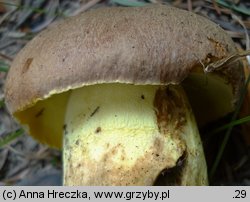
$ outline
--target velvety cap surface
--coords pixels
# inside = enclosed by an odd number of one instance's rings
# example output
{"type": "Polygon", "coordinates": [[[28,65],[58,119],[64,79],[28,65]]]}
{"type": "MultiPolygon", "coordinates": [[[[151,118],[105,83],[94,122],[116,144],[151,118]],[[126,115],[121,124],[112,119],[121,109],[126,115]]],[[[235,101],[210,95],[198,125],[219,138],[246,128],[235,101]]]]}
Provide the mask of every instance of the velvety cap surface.
{"type": "MultiPolygon", "coordinates": [[[[47,29],[32,40],[18,55],[12,65],[7,78],[5,89],[6,103],[11,113],[23,110],[29,106],[51,95],[79,87],[99,83],[110,83],[159,84],[180,83],[196,65],[201,66],[201,62],[207,64],[213,60],[225,57],[236,50],[231,39],[220,27],[206,19],[193,13],[166,6],[147,6],[149,7],[125,8],[103,8],[87,12],[59,23],[47,29]]],[[[241,70],[235,72],[233,68],[229,68],[222,74],[229,78],[230,82],[235,83],[241,80],[241,70]]]]}

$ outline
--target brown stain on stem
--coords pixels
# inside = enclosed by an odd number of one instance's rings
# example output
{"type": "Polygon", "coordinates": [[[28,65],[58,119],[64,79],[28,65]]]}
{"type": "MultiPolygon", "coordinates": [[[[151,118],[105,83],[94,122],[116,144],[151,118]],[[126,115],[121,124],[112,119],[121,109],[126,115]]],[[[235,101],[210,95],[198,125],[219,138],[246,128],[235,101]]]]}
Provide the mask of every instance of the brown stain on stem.
{"type": "Polygon", "coordinates": [[[161,168],[168,169],[175,166],[176,162],[171,156],[167,155],[162,152],[163,148],[163,137],[158,137],[160,138],[156,138],[151,148],[146,151],[144,155],[138,158],[132,167],[128,167],[123,164],[117,164],[115,158],[119,158],[122,162],[126,160],[127,157],[124,149],[124,145],[120,144],[109,148],[100,160],[96,161],[90,157],[81,160],[76,162],[72,158],[72,156],[68,159],[67,166],[65,170],[65,184],[70,185],[99,185],[97,186],[110,185],[122,186],[131,185],[153,185],[155,179],[161,171],[161,168]],[[77,166],[81,163],[81,167],[77,166]]]}
{"type": "Polygon", "coordinates": [[[172,87],[166,87],[162,88],[159,88],[156,93],[154,100],[155,113],[156,115],[159,131],[162,135],[166,135],[169,130],[169,124],[174,122],[174,126],[176,130],[177,131],[181,131],[187,122],[185,114],[185,104],[182,99],[178,94],[177,91],[172,89],[172,87]]]}

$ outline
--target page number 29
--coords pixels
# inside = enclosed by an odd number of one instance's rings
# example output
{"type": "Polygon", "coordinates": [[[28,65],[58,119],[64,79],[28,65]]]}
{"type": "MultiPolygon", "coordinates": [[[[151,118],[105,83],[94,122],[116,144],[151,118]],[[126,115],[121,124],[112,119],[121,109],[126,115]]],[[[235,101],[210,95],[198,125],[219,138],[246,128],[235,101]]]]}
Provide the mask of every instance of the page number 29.
{"type": "Polygon", "coordinates": [[[234,194],[233,198],[246,198],[246,190],[235,190],[235,196],[234,194]]]}

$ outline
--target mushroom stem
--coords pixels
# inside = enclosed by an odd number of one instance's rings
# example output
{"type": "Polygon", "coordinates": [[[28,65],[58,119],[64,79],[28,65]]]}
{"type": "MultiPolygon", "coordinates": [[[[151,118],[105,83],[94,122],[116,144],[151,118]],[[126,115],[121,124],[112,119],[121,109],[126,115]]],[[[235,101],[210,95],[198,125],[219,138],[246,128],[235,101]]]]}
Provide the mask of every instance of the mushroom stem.
{"type": "Polygon", "coordinates": [[[186,96],[184,92],[180,86],[135,85],[125,84],[96,84],[98,85],[86,86],[74,91],[70,95],[66,112],[64,131],[64,149],[63,153],[64,169],[64,185],[152,185],[161,178],[160,182],[164,184],[199,185],[207,185],[207,179],[206,165],[202,146],[196,124],[186,96]],[[178,173],[174,172],[174,168],[178,168],[178,173]],[[171,175],[175,175],[173,180],[171,175]]]}

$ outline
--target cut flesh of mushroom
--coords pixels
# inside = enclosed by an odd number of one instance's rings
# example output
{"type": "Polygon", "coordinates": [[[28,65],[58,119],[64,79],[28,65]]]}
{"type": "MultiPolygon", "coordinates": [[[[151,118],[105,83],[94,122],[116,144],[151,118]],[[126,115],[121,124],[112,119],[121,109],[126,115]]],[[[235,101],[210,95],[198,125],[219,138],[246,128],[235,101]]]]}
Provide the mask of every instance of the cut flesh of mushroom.
{"type": "Polygon", "coordinates": [[[181,167],[180,171],[173,184],[190,185],[194,184],[199,185],[207,185],[206,165],[200,138],[194,118],[185,94],[180,86],[133,85],[129,84],[96,84],[98,85],[87,86],[74,90],[70,95],[66,112],[64,130],[64,149],[63,153],[64,169],[64,185],[153,185],[159,175],[163,177],[164,184],[169,184],[168,179],[168,171],[177,166],[181,167]]]}

